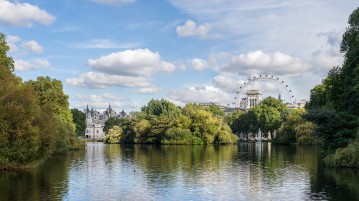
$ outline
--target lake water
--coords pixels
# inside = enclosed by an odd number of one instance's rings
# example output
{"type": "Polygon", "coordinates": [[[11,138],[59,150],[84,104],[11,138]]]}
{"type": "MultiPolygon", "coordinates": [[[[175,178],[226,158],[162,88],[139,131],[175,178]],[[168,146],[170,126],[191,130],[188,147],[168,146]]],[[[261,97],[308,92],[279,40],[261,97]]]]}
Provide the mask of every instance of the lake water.
{"type": "Polygon", "coordinates": [[[316,146],[294,146],[272,145],[268,143],[245,143],[237,145],[183,146],[129,145],[106,145],[102,143],[88,143],[86,150],[73,152],[54,156],[35,169],[16,171],[0,171],[0,200],[124,200],[349,200],[359,200],[359,169],[347,169],[325,168],[320,160],[320,148],[316,146]]]}

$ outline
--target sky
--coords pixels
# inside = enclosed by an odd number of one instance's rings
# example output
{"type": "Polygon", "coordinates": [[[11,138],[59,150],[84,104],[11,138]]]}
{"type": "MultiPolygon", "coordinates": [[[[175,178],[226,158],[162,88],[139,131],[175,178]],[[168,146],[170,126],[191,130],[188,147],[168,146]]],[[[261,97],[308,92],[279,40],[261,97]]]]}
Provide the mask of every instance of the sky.
{"type": "Polygon", "coordinates": [[[47,76],[62,81],[65,93],[69,96],[70,108],[84,109],[87,105],[101,111],[110,104],[116,110],[137,111],[152,99],[167,99],[180,106],[189,103],[202,103],[211,102],[231,106],[244,95],[244,91],[250,89],[260,89],[264,97],[270,95],[276,97],[280,94],[284,100],[298,101],[309,98],[311,89],[322,81],[331,67],[343,65],[343,57],[339,49],[342,35],[346,29],[349,16],[359,5],[357,0],[313,0],[309,1],[297,0],[125,0],[76,0],[46,1],[40,0],[18,1],[0,0],[0,32],[5,33],[10,50],[9,54],[15,60],[15,73],[25,81],[35,79],[39,76],[47,76]],[[280,80],[281,85],[276,82],[263,80],[248,83],[248,79],[265,75],[280,80]]]}

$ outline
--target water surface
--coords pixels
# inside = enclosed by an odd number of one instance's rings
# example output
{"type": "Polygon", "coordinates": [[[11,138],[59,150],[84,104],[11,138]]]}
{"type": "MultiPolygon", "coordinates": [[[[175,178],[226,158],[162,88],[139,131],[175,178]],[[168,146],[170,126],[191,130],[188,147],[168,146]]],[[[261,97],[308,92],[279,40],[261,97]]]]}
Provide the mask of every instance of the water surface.
{"type": "Polygon", "coordinates": [[[67,154],[56,155],[42,164],[39,168],[25,171],[0,171],[0,200],[359,200],[359,171],[355,169],[347,169],[325,168],[320,160],[320,148],[316,146],[294,146],[272,145],[268,143],[245,143],[237,145],[207,146],[167,146],[145,145],[106,145],[102,143],[88,143],[85,151],[71,152],[67,154]]]}

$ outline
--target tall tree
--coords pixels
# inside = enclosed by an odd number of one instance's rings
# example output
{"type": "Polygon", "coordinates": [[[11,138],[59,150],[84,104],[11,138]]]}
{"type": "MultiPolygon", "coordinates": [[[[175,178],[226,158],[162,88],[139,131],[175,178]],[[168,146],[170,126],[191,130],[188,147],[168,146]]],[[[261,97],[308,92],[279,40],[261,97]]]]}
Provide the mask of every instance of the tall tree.
{"type": "Polygon", "coordinates": [[[75,133],[76,131],[77,136],[84,136],[86,127],[86,115],[81,111],[75,108],[76,109],[71,109],[71,111],[73,118],[73,123],[75,124],[76,128],[75,133]]]}
{"type": "Polygon", "coordinates": [[[50,105],[53,109],[53,110],[56,115],[60,120],[69,124],[75,129],[75,126],[73,122],[72,114],[70,110],[68,101],[69,97],[63,91],[63,86],[61,80],[52,79],[49,77],[39,77],[35,80],[31,80],[26,83],[31,85],[36,93],[38,98],[41,105],[50,105]]]}
{"type": "Polygon", "coordinates": [[[0,32],[0,65],[5,68],[11,71],[12,73],[14,70],[14,62],[12,58],[7,55],[7,53],[10,49],[6,42],[6,38],[5,34],[4,34],[0,32]]]}

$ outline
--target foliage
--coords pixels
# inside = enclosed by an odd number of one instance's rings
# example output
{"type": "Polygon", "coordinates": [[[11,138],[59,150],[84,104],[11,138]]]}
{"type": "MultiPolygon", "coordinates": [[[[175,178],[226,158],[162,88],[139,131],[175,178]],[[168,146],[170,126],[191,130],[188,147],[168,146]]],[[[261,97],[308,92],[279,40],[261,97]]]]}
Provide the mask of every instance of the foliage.
{"type": "Polygon", "coordinates": [[[85,114],[81,111],[75,108],[76,109],[71,109],[71,111],[73,118],[73,123],[75,124],[76,128],[75,133],[76,131],[77,136],[84,136],[86,127],[86,114],[85,114]]]}
{"type": "Polygon", "coordinates": [[[224,113],[220,108],[220,107],[215,105],[213,106],[205,107],[205,110],[211,113],[213,114],[211,115],[222,117],[224,117],[224,113]]]}
{"type": "Polygon", "coordinates": [[[152,99],[147,105],[147,106],[142,107],[141,110],[143,112],[150,118],[153,116],[158,116],[162,115],[167,117],[171,119],[175,119],[181,112],[179,108],[178,108],[171,102],[164,99],[158,100],[154,100],[152,99]]]}
{"type": "Polygon", "coordinates": [[[76,149],[82,147],[75,134],[71,113],[68,107],[67,96],[63,94],[61,81],[52,81],[48,78],[53,86],[55,92],[47,94],[47,91],[36,87],[39,83],[34,82],[30,83],[23,83],[21,79],[15,76],[12,71],[14,70],[12,59],[7,56],[8,47],[5,41],[4,35],[0,33],[0,169],[8,169],[22,167],[34,162],[48,157],[56,151],[68,150],[69,148],[76,149]],[[46,95],[46,99],[41,99],[41,92],[46,95]],[[61,108],[57,111],[53,108],[61,108]]]}
{"type": "Polygon", "coordinates": [[[122,129],[118,126],[113,126],[113,128],[109,129],[108,133],[105,137],[105,143],[120,143],[121,141],[122,133],[122,129]]]}
{"type": "Polygon", "coordinates": [[[343,148],[338,148],[335,152],[334,154],[328,154],[324,160],[327,165],[331,166],[348,167],[352,167],[359,168],[359,148],[358,150],[359,145],[359,141],[358,140],[349,144],[347,147],[343,148]]]}
{"type": "Polygon", "coordinates": [[[76,127],[73,121],[73,117],[70,109],[69,108],[68,95],[64,94],[63,90],[63,86],[61,81],[47,77],[39,77],[35,80],[30,80],[24,84],[31,86],[33,90],[37,97],[38,101],[40,105],[51,109],[57,120],[57,135],[56,150],[61,151],[71,149],[77,149],[81,146],[79,141],[75,132],[76,127]]]}
{"type": "Polygon", "coordinates": [[[14,71],[14,62],[12,58],[7,55],[7,53],[10,49],[6,42],[6,38],[5,34],[4,34],[0,32],[0,66],[1,66],[6,69],[12,72],[14,71]]]}
{"type": "Polygon", "coordinates": [[[244,111],[238,110],[234,110],[226,115],[224,119],[227,124],[229,125],[232,130],[233,133],[239,133],[243,130],[240,129],[240,122],[241,116],[245,114],[244,111]]]}
{"type": "Polygon", "coordinates": [[[192,138],[191,131],[188,129],[179,128],[173,127],[175,128],[171,128],[167,129],[162,139],[161,140],[161,144],[192,144],[192,138]]]}
{"type": "Polygon", "coordinates": [[[141,113],[132,118],[122,119],[117,122],[112,123],[122,128],[123,133],[120,142],[125,143],[141,143],[164,144],[186,144],[231,143],[236,142],[237,138],[232,132],[229,126],[224,122],[223,118],[216,108],[207,111],[205,107],[195,104],[188,104],[182,109],[177,107],[171,102],[161,99],[163,100],[151,100],[147,105],[143,107],[141,113]]]}
{"type": "Polygon", "coordinates": [[[32,86],[34,91],[37,95],[39,101],[41,105],[50,105],[57,117],[62,121],[67,123],[75,128],[72,117],[72,114],[69,108],[68,95],[64,94],[63,90],[63,86],[61,81],[54,79],[49,78],[51,77],[38,77],[35,81],[31,80],[26,83],[32,86]]]}
{"type": "Polygon", "coordinates": [[[116,118],[112,117],[108,118],[105,122],[105,125],[103,129],[104,134],[105,133],[108,133],[109,129],[111,129],[113,126],[118,125],[119,125],[119,124],[121,120],[121,119],[116,118]]]}
{"type": "MultiPolygon", "coordinates": [[[[257,105],[251,108],[248,112],[243,115],[240,115],[240,117],[236,123],[238,124],[238,132],[253,132],[251,133],[257,132],[259,128],[265,133],[269,132],[273,133],[274,131],[279,129],[283,121],[283,117],[282,115],[285,109],[286,109],[286,105],[279,100],[272,97],[268,97],[262,101],[257,105]]],[[[229,124],[233,127],[233,125],[229,124]]]]}
{"type": "Polygon", "coordinates": [[[314,135],[323,138],[325,151],[328,153],[334,152],[337,148],[341,148],[346,147],[349,143],[351,141],[356,137],[356,131],[358,123],[357,122],[357,117],[353,115],[346,113],[338,113],[332,110],[324,109],[314,109],[309,111],[309,113],[304,116],[307,120],[314,122],[317,125],[314,131],[314,135]]]}
{"type": "Polygon", "coordinates": [[[311,99],[308,105],[309,113],[306,118],[316,124],[315,132],[315,136],[318,136],[324,140],[325,153],[327,154],[326,161],[328,165],[351,167],[358,167],[357,162],[349,157],[355,157],[359,149],[356,142],[352,142],[359,139],[359,137],[355,135],[358,128],[359,102],[359,7],[353,11],[348,20],[349,26],[343,35],[340,50],[345,56],[344,64],[340,67],[333,67],[329,72],[327,76],[320,85],[316,86],[311,92],[311,99]]]}

